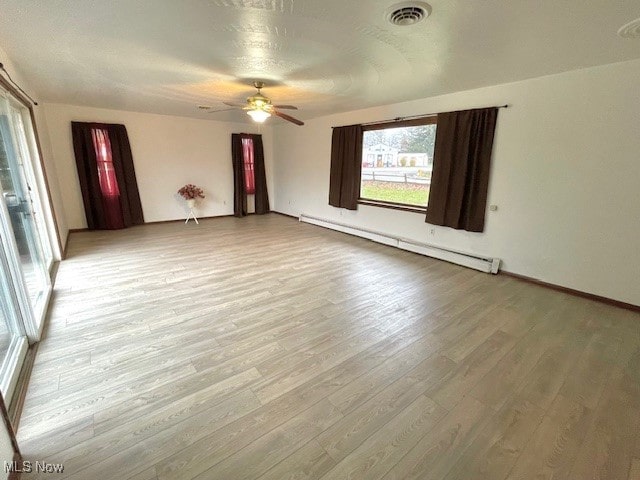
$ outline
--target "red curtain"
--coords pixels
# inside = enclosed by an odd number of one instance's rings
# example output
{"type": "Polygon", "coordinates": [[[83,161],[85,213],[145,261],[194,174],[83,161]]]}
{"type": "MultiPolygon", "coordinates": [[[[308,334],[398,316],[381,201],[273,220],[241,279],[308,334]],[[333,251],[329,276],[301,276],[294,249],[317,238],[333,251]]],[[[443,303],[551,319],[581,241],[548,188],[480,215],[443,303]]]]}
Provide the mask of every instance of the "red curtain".
{"type": "Polygon", "coordinates": [[[92,128],[91,132],[96,158],[99,184],[102,195],[102,202],[104,210],[107,229],[119,229],[124,228],[124,222],[120,199],[120,193],[113,163],[111,144],[107,129],[92,128]]]}
{"type": "Polygon", "coordinates": [[[245,182],[245,194],[255,194],[254,152],[253,140],[250,138],[242,138],[244,172],[245,182]]]}

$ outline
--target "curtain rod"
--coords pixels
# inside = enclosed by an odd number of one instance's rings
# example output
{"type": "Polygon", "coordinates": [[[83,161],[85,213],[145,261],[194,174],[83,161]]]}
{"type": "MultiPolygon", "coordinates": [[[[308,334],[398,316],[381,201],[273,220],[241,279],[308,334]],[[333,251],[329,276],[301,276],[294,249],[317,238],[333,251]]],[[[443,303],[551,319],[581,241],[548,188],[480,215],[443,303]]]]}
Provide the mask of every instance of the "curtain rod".
{"type": "Polygon", "coordinates": [[[14,81],[9,73],[4,66],[4,64],[0,62],[0,70],[2,70],[6,75],[13,86],[14,86],[24,95],[36,106],[39,104],[28,94],[14,81]]]}
{"type": "MultiPolygon", "coordinates": [[[[365,126],[381,124],[394,122],[398,122],[408,120],[412,120],[431,117],[446,112],[437,112],[435,113],[423,114],[410,116],[400,117],[396,117],[392,119],[383,120],[363,123],[358,124],[346,125],[347,126],[357,126],[355,125],[365,126]]],[[[510,105],[506,104],[492,107],[482,107],[485,108],[497,108],[499,109],[504,108],[508,108],[510,105]]],[[[342,126],[334,126],[331,128],[339,128],[342,126]]],[[[471,109],[471,110],[480,109],[480,108],[471,109]]]]}

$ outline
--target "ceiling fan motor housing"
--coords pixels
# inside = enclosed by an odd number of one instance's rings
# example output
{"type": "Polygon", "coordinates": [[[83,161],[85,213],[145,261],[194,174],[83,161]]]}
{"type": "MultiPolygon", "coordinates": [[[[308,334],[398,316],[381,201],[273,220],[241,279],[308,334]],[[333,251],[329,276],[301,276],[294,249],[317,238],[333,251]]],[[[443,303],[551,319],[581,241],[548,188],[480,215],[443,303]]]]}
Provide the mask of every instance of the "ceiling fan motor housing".
{"type": "Polygon", "coordinates": [[[271,103],[270,99],[261,94],[261,90],[264,86],[264,82],[260,81],[254,81],[253,85],[257,90],[256,94],[247,98],[247,101],[250,107],[254,109],[264,109],[269,108],[271,103]]]}
{"type": "Polygon", "coordinates": [[[254,95],[247,98],[247,101],[252,107],[260,109],[264,108],[270,105],[271,103],[270,99],[264,96],[259,92],[254,95]]]}

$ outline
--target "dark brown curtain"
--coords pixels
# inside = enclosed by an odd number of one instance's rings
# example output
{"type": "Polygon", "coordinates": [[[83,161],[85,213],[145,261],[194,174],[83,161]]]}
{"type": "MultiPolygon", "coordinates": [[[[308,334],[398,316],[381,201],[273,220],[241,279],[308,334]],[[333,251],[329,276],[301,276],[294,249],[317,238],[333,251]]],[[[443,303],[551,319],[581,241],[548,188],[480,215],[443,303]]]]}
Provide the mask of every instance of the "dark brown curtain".
{"type": "Polygon", "coordinates": [[[438,115],[431,188],[427,210],[426,222],[436,225],[446,226],[473,232],[483,232],[484,226],[486,205],[493,140],[498,108],[482,109],[444,113],[438,115]]]}
{"type": "Polygon", "coordinates": [[[253,141],[254,155],[255,192],[255,214],[265,214],[270,212],[264,157],[263,144],[261,135],[250,135],[253,141]]]}
{"type": "Polygon", "coordinates": [[[242,134],[232,134],[232,158],[234,181],[234,215],[237,217],[242,217],[247,215],[247,197],[245,191],[245,185],[244,160],[242,138],[242,134]]]}
{"type": "Polygon", "coordinates": [[[255,214],[264,214],[270,211],[266,177],[262,137],[258,134],[232,134],[232,159],[234,178],[234,215],[238,217],[242,217],[247,215],[247,197],[245,185],[245,169],[246,163],[244,158],[243,139],[250,139],[253,151],[253,160],[255,191],[255,214]]]}
{"type": "Polygon", "coordinates": [[[136,178],[129,140],[125,125],[76,122],[72,122],[72,132],[74,151],[87,222],[88,229],[108,229],[121,228],[144,223],[144,219],[136,178]],[[94,141],[94,133],[96,129],[107,132],[110,149],[109,156],[112,163],[119,193],[119,205],[113,205],[113,198],[103,192],[99,175],[97,146],[94,141]],[[114,220],[116,214],[119,218],[114,220]]]}
{"type": "Polygon", "coordinates": [[[329,196],[329,204],[336,207],[356,210],[360,192],[362,157],[362,148],[363,130],[361,125],[352,125],[354,126],[337,127],[333,129],[332,139],[329,196]]]}

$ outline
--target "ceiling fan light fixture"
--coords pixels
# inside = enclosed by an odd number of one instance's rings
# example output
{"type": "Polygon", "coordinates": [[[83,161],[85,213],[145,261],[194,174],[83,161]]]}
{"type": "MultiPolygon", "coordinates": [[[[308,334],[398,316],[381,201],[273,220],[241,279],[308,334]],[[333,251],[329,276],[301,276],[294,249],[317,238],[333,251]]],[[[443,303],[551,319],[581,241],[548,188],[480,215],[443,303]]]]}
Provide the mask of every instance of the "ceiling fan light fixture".
{"type": "Polygon", "coordinates": [[[252,117],[253,121],[254,121],[258,123],[263,123],[272,115],[268,112],[263,110],[249,110],[248,109],[247,114],[252,117]]]}
{"type": "Polygon", "coordinates": [[[255,95],[247,98],[247,102],[250,104],[257,106],[255,107],[261,108],[269,104],[270,100],[266,97],[260,94],[255,95]]]}

